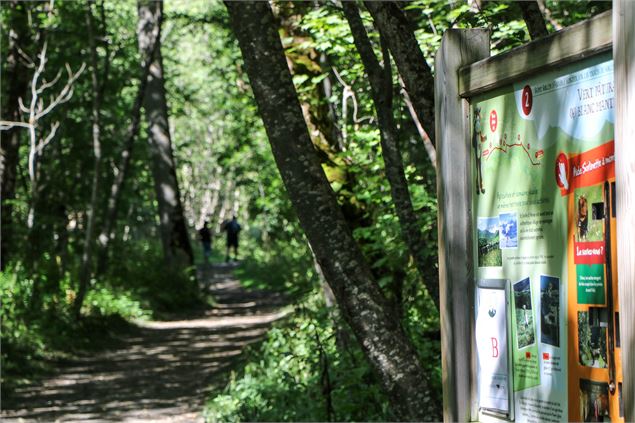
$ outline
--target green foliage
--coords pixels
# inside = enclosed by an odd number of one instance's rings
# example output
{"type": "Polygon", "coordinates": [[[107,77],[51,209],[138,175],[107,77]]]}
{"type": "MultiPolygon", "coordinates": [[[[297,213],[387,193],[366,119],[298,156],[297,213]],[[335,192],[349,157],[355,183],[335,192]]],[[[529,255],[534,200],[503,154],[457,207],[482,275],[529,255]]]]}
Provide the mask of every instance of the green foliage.
{"type": "MultiPolygon", "coordinates": [[[[171,312],[205,306],[205,299],[201,297],[195,277],[195,269],[171,265],[165,262],[159,244],[152,242],[141,241],[132,244],[128,243],[122,245],[117,248],[112,260],[109,273],[105,277],[104,282],[99,282],[98,286],[108,290],[112,300],[117,300],[118,293],[125,292],[131,293],[140,303],[139,316],[124,316],[127,317],[140,317],[146,314],[146,310],[151,312],[152,317],[159,317],[166,312],[171,312]]],[[[117,307],[113,303],[110,307],[117,307]]]]}
{"type": "MultiPolygon", "coordinates": [[[[54,288],[48,281],[48,288],[40,310],[31,306],[34,280],[22,265],[10,266],[0,274],[0,309],[2,344],[2,378],[10,387],[21,380],[38,374],[47,367],[47,363],[52,359],[82,350],[103,348],[115,342],[114,334],[129,331],[128,320],[161,317],[164,313],[205,306],[204,300],[200,296],[196,281],[191,275],[191,271],[181,272],[163,263],[162,257],[158,252],[158,246],[150,243],[138,243],[134,246],[119,250],[110,273],[98,281],[94,280],[85,300],[81,320],[75,318],[72,308],[77,289],[77,283],[68,272],[56,281],[54,288]]],[[[47,282],[41,277],[40,282],[47,282]]]]}
{"type": "Polygon", "coordinates": [[[302,238],[282,241],[277,240],[268,241],[266,245],[260,245],[257,239],[251,238],[246,245],[247,257],[235,271],[234,273],[245,287],[251,289],[260,289],[283,292],[293,298],[300,298],[310,292],[317,284],[317,276],[314,266],[313,259],[306,240],[302,238]]]}
{"type": "Polygon", "coordinates": [[[566,2],[555,0],[546,0],[545,4],[549,17],[549,26],[555,29],[553,24],[557,24],[562,27],[566,27],[611,9],[613,2],[592,0],[574,0],[566,2]]]}
{"type": "Polygon", "coordinates": [[[394,418],[372,372],[366,362],[350,331],[341,326],[341,320],[334,323],[318,294],[315,293],[299,306],[296,313],[271,329],[262,344],[250,349],[240,370],[232,373],[228,385],[222,392],[213,394],[206,407],[205,414],[206,420],[211,422],[242,421],[390,421],[394,418]]]}
{"type": "Polygon", "coordinates": [[[33,310],[30,303],[34,281],[26,273],[24,267],[9,267],[0,274],[0,313],[2,344],[1,362],[3,388],[10,390],[14,385],[39,374],[47,369],[51,359],[61,357],[79,350],[102,348],[114,342],[113,333],[128,330],[124,318],[142,317],[149,312],[141,310],[137,301],[128,292],[121,292],[116,296],[103,290],[89,294],[89,308],[93,311],[80,321],[76,320],[72,312],[72,303],[75,293],[70,287],[68,275],[60,281],[60,290],[53,295],[45,295],[42,310],[33,310]]]}
{"type": "MultiPolygon", "coordinates": [[[[214,260],[223,260],[224,246],[218,235],[220,221],[235,212],[243,225],[241,253],[246,259],[236,273],[247,287],[280,291],[299,305],[296,314],[275,328],[260,347],[253,348],[223,393],[209,400],[208,420],[391,420],[386,402],[349,328],[319,301],[318,278],[313,259],[274,162],[222,1],[181,0],[166,2],[162,49],[173,142],[186,218],[191,229],[209,219],[216,236],[214,260]],[[327,361],[330,388],[325,390],[325,370],[327,361]],[[333,409],[326,409],[329,395],[333,409]]],[[[92,88],[87,71],[74,85],[74,97],[43,118],[37,129],[43,136],[53,122],[60,121],[59,133],[39,155],[39,199],[34,229],[26,229],[27,214],[32,201],[28,175],[28,145],[25,132],[21,132],[17,184],[12,206],[10,263],[0,278],[3,383],[32,375],[49,358],[114,342],[112,332],[126,330],[125,320],[163,317],[172,312],[204,306],[192,269],[180,270],[163,262],[158,242],[156,201],[144,126],[136,142],[119,209],[108,272],[94,276],[82,310],[84,318],[77,323],[71,313],[84,241],[92,178],[91,115],[92,88]],[[34,308],[31,303],[35,286],[40,288],[41,304],[34,308]]],[[[437,391],[441,392],[437,313],[403,242],[385,174],[369,85],[344,16],[335,3],[274,1],[283,43],[316,151],[353,233],[383,290],[396,309],[437,391]]],[[[107,76],[101,106],[102,159],[100,197],[96,226],[102,228],[109,187],[115,177],[137,88],[140,67],[135,30],[137,21],[136,0],[96,2],[95,28],[101,77],[107,76]]],[[[518,6],[511,2],[446,2],[418,0],[402,4],[430,67],[446,28],[489,27],[494,53],[510,49],[529,40],[518,6]]],[[[15,10],[9,6],[0,8],[1,27],[9,29],[15,12],[26,7],[30,11],[22,52],[35,60],[45,38],[48,43],[48,60],[43,78],[51,82],[67,62],[74,71],[89,61],[84,2],[56,1],[51,17],[47,12],[48,2],[18,2],[15,10]]],[[[412,201],[426,239],[425,251],[433,268],[437,255],[435,176],[400,94],[395,70],[394,110],[412,201]]],[[[561,2],[545,1],[549,28],[569,25],[610,8],[610,2],[583,1],[561,2]]],[[[379,38],[369,14],[360,10],[377,54],[379,38]]],[[[6,78],[7,62],[1,61],[3,113],[11,84],[6,78]]],[[[494,250],[487,262],[500,262],[500,250],[494,250]]],[[[2,57],[6,57],[8,43],[0,43],[2,57]]]]}
{"type": "MultiPolygon", "coordinates": [[[[285,292],[296,304],[294,313],[277,324],[267,334],[262,344],[250,348],[242,358],[240,367],[232,372],[226,387],[213,391],[206,407],[205,416],[208,421],[389,421],[394,420],[376,377],[370,368],[353,334],[336,310],[325,307],[312,264],[312,258],[304,240],[280,242],[264,245],[248,240],[247,257],[235,272],[245,287],[285,292]]],[[[405,281],[403,323],[418,352],[422,365],[436,392],[441,392],[440,346],[438,338],[439,323],[432,300],[421,287],[418,274],[410,265],[405,281]]],[[[389,286],[391,277],[387,274],[385,281],[389,286]]]]}

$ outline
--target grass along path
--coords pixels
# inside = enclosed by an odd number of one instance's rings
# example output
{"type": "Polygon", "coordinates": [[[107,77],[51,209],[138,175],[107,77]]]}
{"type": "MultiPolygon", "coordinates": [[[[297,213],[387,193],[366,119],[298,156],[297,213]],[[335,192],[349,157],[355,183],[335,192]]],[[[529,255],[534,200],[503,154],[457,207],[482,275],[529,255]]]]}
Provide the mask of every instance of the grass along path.
{"type": "Polygon", "coordinates": [[[284,316],[284,301],[278,294],[245,290],[232,275],[232,265],[219,264],[199,269],[199,279],[219,303],[214,308],[188,317],[167,321],[137,322],[134,331],[123,336],[121,343],[114,349],[58,363],[54,374],[36,383],[19,387],[2,403],[2,421],[126,421],[183,422],[202,421],[201,411],[210,388],[225,384],[228,372],[245,346],[262,338],[272,322],[284,316]]]}

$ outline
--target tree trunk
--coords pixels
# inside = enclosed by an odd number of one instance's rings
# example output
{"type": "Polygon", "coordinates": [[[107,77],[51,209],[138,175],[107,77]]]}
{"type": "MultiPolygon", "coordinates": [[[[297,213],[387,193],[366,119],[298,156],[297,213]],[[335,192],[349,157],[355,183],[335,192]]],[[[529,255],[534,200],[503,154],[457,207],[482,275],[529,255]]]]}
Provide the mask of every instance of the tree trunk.
{"type": "Polygon", "coordinates": [[[144,102],[144,106],[148,121],[148,136],[152,159],[152,167],[158,204],[160,223],[160,229],[164,252],[167,261],[172,262],[181,256],[185,256],[189,264],[193,264],[193,256],[184,215],[176,173],[168,122],[167,102],[164,84],[160,39],[155,48],[152,37],[154,29],[160,34],[163,6],[162,1],[152,0],[141,0],[139,4],[139,20],[138,35],[139,49],[143,57],[152,58],[144,102]]]}
{"type": "MultiPolygon", "coordinates": [[[[120,162],[114,177],[111,187],[104,217],[102,230],[98,238],[99,246],[99,250],[97,262],[97,274],[102,274],[106,272],[108,261],[108,250],[111,242],[114,237],[114,229],[117,219],[119,208],[119,203],[130,164],[134,142],[139,130],[141,115],[141,109],[146,90],[150,68],[152,55],[145,57],[142,56],[142,62],[139,87],[130,113],[131,119],[124,136],[125,142],[120,157],[120,162]]],[[[153,43],[152,52],[157,47],[159,36],[159,27],[151,28],[152,34],[147,36],[152,37],[153,43]]]]}
{"type": "Polygon", "coordinates": [[[538,2],[535,0],[525,0],[516,2],[522,13],[523,18],[525,22],[530,36],[532,40],[547,36],[549,32],[546,26],[545,20],[540,9],[538,2]]]}
{"type": "Polygon", "coordinates": [[[366,1],[365,4],[372,16],[375,24],[386,43],[392,55],[418,119],[433,145],[435,144],[434,91],[434,81],[431,69],[425,60],[410,24],[403,12],[395,2],[389,1],[366,1]]]}
{"type": "Polygon", "coordinates": [[[403,420],[439,420],[439,409],[412,344],[406,336],[394,311],[384,297],[354,239],[320,165],[309,135],[287,65],[273,15],[268,2],[251,1],[231,2],[225,3],[230,15],[232,28],[238,40],[254,94],[280,173],[290,198],[324,275],[332,289],[344,317],[352,328],[367,357],[380,379],[397,417],[403,420]]]}
{"type": "MultiPolygon", "coordinates": [[[[79,288],[77,296],[73,305],[75,318],[80,318],[81,309],[87,290],[89,281],[92,274],[93,243],[95,224],[95,216],[98,205],[98,198],[100,179],[101,155],[101,125],[100,118],[102,97],[101,94],[103,92],[100,86],[98,75],[98,61],[96,44],[93,26],[93,19],[92,2],[87,3],[86,18],[90,51],[90,57],[92,96],[92,137],[94,157],[93,180],[92,179],[91,199],[87,211],[87,220],[84,244],[84,249],[82,254],[79,275],[79,288]]],[[[102,80],[100,84],[105,85],[106,80],[102,80]]]]}
{"type": "MultiPolygon", "coordinates": [[[[26,96],[29,82],[28,71],[19,54],[19,49],[25,50],[30,41],[27,12],[26,10],[27,4],[14,1],[10,5],[10,19],[8,23],[8,54],[6,60],[5,76],[8,89],[6,101],[2,106],[2,115],[0,120],[21,121],[18,99],[26,96]]],[[[1,194],[1,207],[0,264],[0,270],[4,270],[7,262],[15,248],[13,233],[14,229],[12,201],[15,197],[18,156],[22,128],[14,127],[5,131],[0,131],[2,162],[2,172],[0,176],[1,194]]]]}
{"type": "Polygon", "coordinates": [[[438,277],[433,276],[437,272],[429,272],[428,268],[432,265],[426,259],[424,238],[415,212],[411,200],[398,141],[397,128],[394,119],[392,107],[392,76],[389,53],[382,35],[383,68],[376,57],[355,3],[351,2],[343,2],[342,6],[352,32],[355,44],[360,55],[370,82],[373,100],[377,113],[381,136],[382,155],[384,160],[386,176],[390,184],[391,194],[399,221],[403,238],[415,262],[417,268],[429,293],[438,309],[439,303],[438,277]]]}

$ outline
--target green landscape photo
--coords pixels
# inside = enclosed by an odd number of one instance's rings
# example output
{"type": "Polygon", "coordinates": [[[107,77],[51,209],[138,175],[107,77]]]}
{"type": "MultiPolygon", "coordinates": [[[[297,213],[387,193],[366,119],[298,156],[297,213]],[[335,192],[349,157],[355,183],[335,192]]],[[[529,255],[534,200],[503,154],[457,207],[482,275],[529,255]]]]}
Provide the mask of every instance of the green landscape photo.
{"type": "Polygon", "coordinates": [[[499,219],[496,215],[495,217],[479,217],[477,226],[478,232],[478,267],[498,267],[502,266],[502,252],[500,248],[499,219]]]}
{"type": "Polygon", "coordinates": [[[514,284],[514,301],[516,321],[516,332],[518,349],[521,349],[535,343],[535,336],[534,321],[531,297],[531,292],[530,279],[526,278],[514,284]]]}

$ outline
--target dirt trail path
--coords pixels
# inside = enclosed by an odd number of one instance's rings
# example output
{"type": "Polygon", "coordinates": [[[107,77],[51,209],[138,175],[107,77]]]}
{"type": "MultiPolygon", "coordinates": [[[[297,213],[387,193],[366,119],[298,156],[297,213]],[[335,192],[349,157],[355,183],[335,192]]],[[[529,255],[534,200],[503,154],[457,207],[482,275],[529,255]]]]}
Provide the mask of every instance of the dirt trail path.
{"type": "Polygon", "coordinates": [[[122,338],[122,347],[59,364],[55,374],[35,384],[21,387],[2,403],[2,421],[113,421],[191,422],[202,421],[201,412],[210,386],[219,386],[226,383],[228,370],[245,346],[260,339],[273,321],[283,316],[284,300],[275,294],[244,290],[232,275],[230,266],[217,265],[199,271],[200,278],[219,303],[214,309],[184,320],[160,321],[139,323],[137,329],[122,338]]]}

